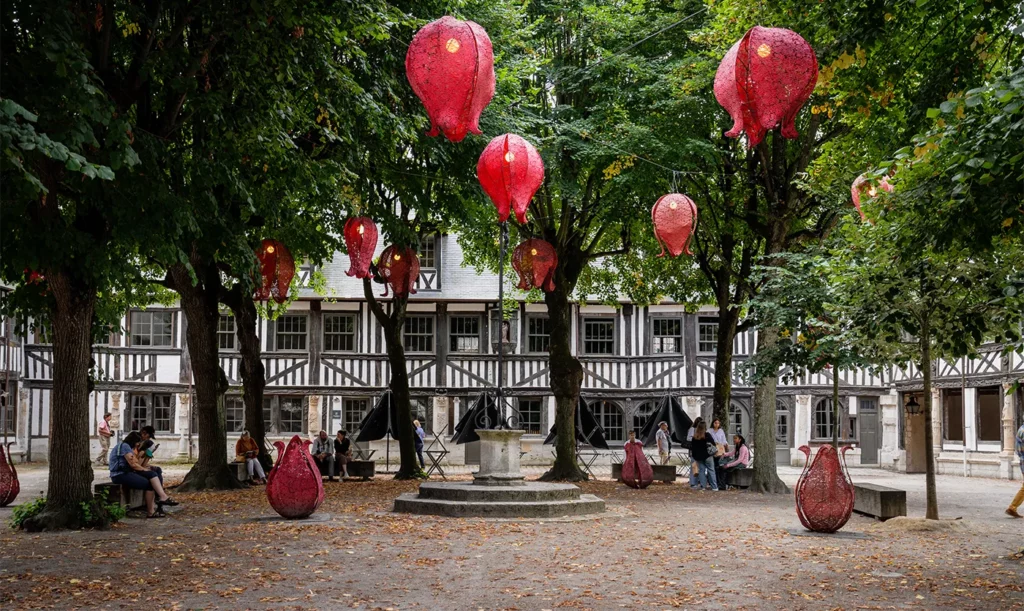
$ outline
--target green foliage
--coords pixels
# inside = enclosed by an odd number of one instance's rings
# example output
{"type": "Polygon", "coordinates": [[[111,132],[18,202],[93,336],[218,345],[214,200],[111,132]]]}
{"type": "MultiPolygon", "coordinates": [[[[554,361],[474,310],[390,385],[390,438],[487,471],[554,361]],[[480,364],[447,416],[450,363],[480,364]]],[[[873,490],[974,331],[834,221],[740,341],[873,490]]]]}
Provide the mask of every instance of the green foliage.
{"type": "Polygon", "coordinates": [[[12,529],[20,529],[25,522],[42,512],[45,506],[46,501],[46,497],[39,497],[32,500],[13,507],[9,523],[12,529]]]}

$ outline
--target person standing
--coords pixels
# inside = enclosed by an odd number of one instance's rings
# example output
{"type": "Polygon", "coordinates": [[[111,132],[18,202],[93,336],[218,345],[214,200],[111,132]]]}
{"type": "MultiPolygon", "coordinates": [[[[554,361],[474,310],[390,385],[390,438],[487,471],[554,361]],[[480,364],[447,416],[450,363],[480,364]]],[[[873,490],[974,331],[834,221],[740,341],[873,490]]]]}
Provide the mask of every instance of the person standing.
{"type": "MultiPolygon", "coordinates": [[[[691,450],[689,454],[691,461],[690,478],[690,484],[691,488],[695,488],[697,485],[699,468],[691,450]]],[[[696,428],[704,422],[702,417],[698,416],[693,422],[692,426],[688,430],[686,438],[687,443],[692,447],[692,441],[696,428]]]]}
{"type": "Polygon", "coordinates": [[[415,429],[415,447],[422,469],[425,469],[425,463],[423,455],[425,432],[418,419],[414,419],[413,422],[415,429]]]}
{"type": "Polygon", "coordinates": [[[110,441],[113,435],[109,425],[112,416],[110,412],[105,412],[98,426],[97,433],[101,449],[97,460],[97,464],[102,465],[108,465],[108,458],[110,451],[110,441]]]}
{"type": "Polygon", "coordinates": [[[347,430],[339,430],[334,441],[335,461],[336,470],[339,464],[341,472],[338,478],[342,481],[349,476],[347,469],[347,465],[351,457],[351,443],[347,436],[347,430]]]}
{"type": "MultiPolygon", "coordinates": [[[[1015,450],[1021,471],[1022,479],[1024,479],[1024,425],[1023,423],[1016,433],[1015,450]]],[[[1021,488],[1016,494],[1010,505],[1006,510],[1006,514],[1016,518],[1024,518],[1017,510],[1024,502],[1024,481],[1021,488]]]]}
{"type": "Polygon", "coordinates": [[[328,475],[328,481],[333,481],[333,468],[334,464],[332,443],[328,438],[326,431],[321,430],[315,439],[311,449],[311,453],[315,463],[320,471],[321,476],[328,475]]]}
{"type": "Polygon", "coordinates": [[[699,485],[693,488],[703,488],[714,491],[718,490],[717,480],[714,465],[714,457],[717,447],[710,435],[706,434],[706,426],[702,421],[697,427],[691,442],[691,452],[698,469],[699,485]]]}
{"type": "Polygon", "coordinates": [[[721,484],[723,474],[721,464],[719,459],[723,457],[728,450],[728,445],[725,431],[721,427],[721,421],[717,418],[713,418],[712,426],[708,433],[714,441],[718,449],[715,455],[716,480],[721,484]]]}
{"type": "Polygon", "coordinates": [[[667,465],[671,456],[671,440],[667,422],[663,421],[659,423],[659,429],[656,435],[656,441],[661,465],[667,465]]]}

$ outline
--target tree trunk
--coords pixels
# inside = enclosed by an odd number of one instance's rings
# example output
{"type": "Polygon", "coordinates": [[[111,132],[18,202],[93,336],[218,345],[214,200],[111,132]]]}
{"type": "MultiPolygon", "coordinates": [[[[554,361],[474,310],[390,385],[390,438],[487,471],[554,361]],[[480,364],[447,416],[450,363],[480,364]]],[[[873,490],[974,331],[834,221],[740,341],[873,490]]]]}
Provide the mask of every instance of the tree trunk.
{"type": "Polygon", "coordinates": [[[936,468],[934,450],[932,403],[932,372],[930,334],[930,322],[926,316],[922,321],[920,337],[921,358],[920,367],[923,377],[924,410],[925,418],[926,474],[926,519],[939,520],[935,474],[936,468]]]}
{"type": "Polygon", "coordinates": [[[719,300],[719,313],[718,332],[715,362],[715,375],[713,401],[713,419],[719,419],[722,424],[722,429],[728,432],[732,384],[732,366],[734,354],[734,341],[736,336],[739,316],[739,310],[729,305],[730,301],[727,290],[724,303],[719,300]]]}
{"type": "Polygon", "coordinates": [[[267,449],[266,436],[266,427],[263,410],[263,398],[265,386],[265,370],[261,357],[260,339],[257,333],[258,314],[255,304],[249,295],[243,295],[240,288],[234,288],[228,301],[236,321],[236,334],[239,344],[239,351],[241,359],[239,371],[243,386],[244,418],[246,428],[260,449],[259,460],[267,473],[272,466],[273,462],[267,449]]]}
{"type": "MultiPolygon", "coordinates": [[[[766,375],[759,375],[760,381],[755,387],[754,395],[755,417],[754,427],[755,431],[754,438],[755,455],[753,480],[750,490],[763,493],[788,493],[789,489],[778,476],[775,454],[775,434],[777,371],[773,371],[766,375]]],[[[758,337],[758,353],[774,349],[779,339],[779,329],[775,327],[761,328],[758,337]]]]}
{"type": "Polygon", "coordinates": [[[833,397],[833,440],[832,445],[837,451],[839,447],[840,412],[839,399],[839,377],[838,366],[833,364],[832,378],[833,386],[832,399],[833,397]]]}
{"type": "Polygon", "coordinates": [[[575,415],[584,374],[582,365],[571,350],[572,306],[569,300],[571,289],[566,282],[559,282],[553,292],[544,293],[551,327],[549,350],[549,365],[550,387],[555,398],[556,457],[553,465],[540,479],[544,481],[587,481],[587,475],[578,466],[576,454],[576,434],[575,415]]]}
{"type": "Polygon", "coordinates": [[[219,319],[219,301],[220,283],[219,272],[214,266],[197,263],[194,258],[193,265],[199,282],[195,285],[183,264],[176,264],[167,270],[188,321],[186,334],[195,386],[197,425],[199,440],[198,459],[178,489],[185,491],[239,488],[243,485],[228,466],[224,398],[228,386],[225,374],[219,365],[217,331],[219,319]]]}
{"type": "Polygon", "coordinates": [[[51,317],[53,336],[53,388],[50,401],[47,503],[42,512],[25,522],[23,528],[30,531],[52,530],[90,526],[106,526],[109,522],[106,512],[93,501],[92,486],[93,476],[89,438],[89,374],[91,354],[91,331],[97,293],[95,288],[76,282],[65,271],[46,271],[46,281],[56,303],[51,317]],[[98,517],[86,524],[81,506],[82,502],[91,504],[90,512],[98,517]]]}

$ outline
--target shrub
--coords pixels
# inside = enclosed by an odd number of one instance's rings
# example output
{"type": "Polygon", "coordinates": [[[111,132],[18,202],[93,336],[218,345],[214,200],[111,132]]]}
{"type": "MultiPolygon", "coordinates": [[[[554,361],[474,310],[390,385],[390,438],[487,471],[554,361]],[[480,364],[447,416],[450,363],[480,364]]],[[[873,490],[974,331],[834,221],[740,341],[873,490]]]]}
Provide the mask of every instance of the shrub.
{"type": "Polygon", "coordinates": [[[25,521],[41,513],[45,505],[46,501],[46,497],[41,497],[14,507],[10,521],[11,527],[16,529],[21,528],[25,521]]]}

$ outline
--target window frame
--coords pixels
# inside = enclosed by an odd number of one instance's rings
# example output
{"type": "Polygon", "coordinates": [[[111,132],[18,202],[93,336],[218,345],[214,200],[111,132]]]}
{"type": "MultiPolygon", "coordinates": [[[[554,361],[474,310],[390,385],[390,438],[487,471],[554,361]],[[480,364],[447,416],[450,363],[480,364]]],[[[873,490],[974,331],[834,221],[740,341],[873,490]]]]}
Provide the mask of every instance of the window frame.
{"type": "MultiPolygon", "coordinates": [[[[983,386],[975,388],[975,431],[976,441],[978,445],[993,445],[1002,443],[1002,405],[1004,396],[1001,386],[983,386]],[[996,439],[982,439],[981,434],[982,428],[981,424],[982,416],[982,411],[981,398],[982,394],[989,395],[994,395],[996,398],[996,427],[997,435],[996,439]]],[[[1014,427],[1014,432],[1018,427],[1014,427]]]]}
{"type": "Polygon", "coordinates": [[[449,314],[448,323],[448,352],[451,354],[479,354],[483,353],[485,343],[483,331],[484,327],[482,314],[476,313],[469,313],[460,312],[449,314]],[[468,333],[455,333],[455,319],[475,320],[477,327],[475,335],[468,333]],[[477,339],[477,348],[474,350],[461,350],[454,348],[455,340],[459,338],[470,338],[475,336],[477,339]]]}
{"type": "Polygon", "coordinates": [[[650,317],[650,355],[660,354],[670,355],[675,354],[682,355],[684,352],[685,330],[685,321],[682,315],[675,316],[671,315],[659,315],[650,317]],[[666,322],[675,322],[679,325],[678,336],[666,335],[659,335],[656,330],[658,323],[663,323],[666,322]],[[670,338],[677,337],[677,351],[668,352],[655,349],[659,338],[670,338]]]}
{"type": "Polygon", "coordinates": [[[425,269],[436,270],[439,268],[438,261],[438,234],[432,234],[421,239],[417,254],[420,264],[421,270],[425,269]],[[429,266],[425,260],[425,256],[428,249],[428,244],[432,260],[429,266]]]}
{"type": "Polygon", "coordinates": [[[128,329],[126,345],[129,347],[158,350],[165,349],[163,350],[177,348],[176,326],[177,320],[177,310],[161,308],[155,308],[151,309],[133,309],[128,311],[128,329]],[[152,331],[153,327],[152,317],[157,314],[165,314],[170,316],[169,326],[170,324],[170,343],[157,345],[151,344],[140,344],[135,341],[135,336],[137,328],[142,322],[133,320],[135,315],[150,315],[149,330],[149,338],[151,343],[154,335],[152,331]]]}
{"type": "MultiPolygon", "coordinates": [[[[517,409],[519,416],[519,423],[518,428],[522,429],[526,431],[525,435],[542,435],[545,431],[545,422],[546,404],[545,397],[522,397],[517,399],[517,409]],[[523,415],[528,413],[536,415],[536,428],[527,428],[527,420],[523,415]],[[524,409],[524,403],[530,404],[531,409],[528,410],[524,409]],[[536,410],[532,409],[533,404],[536,404],[536,410]]],[[[533,418],[530,418],[530,422],[533,423],[533,418]]]]}
{"type": "Polygon", "coordinates": [[[551,323],[550,316],[546,314],[541,314],[527,314],[526,319],[526,337],[525,348],[527,354],[550,354],[550,338],[551,332],[550,327],[551,323]],[[531,326],[536,321],[543,321],[547,332],[542,334],[532,332],[531,326]],[[534,350],[532,343],[534,338],[545,343],[547,349],[543,350],[534,350]]]}
{"type": "Polygon", "coordinates": [[[174,393],[143,392],[128,393],[127,407],[128,413],[127,420],[132,430],[138,430],[147,425],[154,427],[156,433],[174,434],[176,410],[174,393]],[[140,407],[135,404],[138,398],[146,398],[146,415],[144,419],[138,422],[138,426],[134,426],[136,422],[136,408],[140,407]],[[158,409],[168,409],[168,417],[158,419],[156,414],[158,409]],[[157,397],[167,398],[167,405],[157,405],[157,397]],[[159,420],[166,421],[169,426],[165,429],[158,425],[159,420]]]}
{"type": "Polygon", "coordinates": [[[966,420],[965,399],[964,392],[959,388],[944,388],[940,392],[942,443],[949,443],[955,445],[966,445],[966,420]],[[950,438],[949,412],[946,400],[959,394],[960,408],[959,406],[961,427],[960,434],[960,439],[954,439],[950,438]]]}
{"type": "Polygon", "coordinates": [[[717,317],[703,316],[698,316],[696,324],[696,337],[695,339],[696,351],[698,355],[717,355],[717,347],[719,324],[719,320],[717,317]],[[703,328],[713,326],[714,330],[714,340],[703,340],[703,328]],[[712,350],[707,350],[702,347],[706,344],[713,344],[712,350]]]}
{"type": "Polygon", "coordinates": [[[342,397],[341,428],[347,431],[347,438],[354,440],[354,435],[366,414],[373,409],[373,399],[366,397],[342,397]],[[349,419],[350,414],[355,412],[350,412],[350,402],[363,402],[364,406],[361,411],[361,415],[357,421],[353,422],[349,419]]]}
{"type": "Polygon", "coordinates": [[[225,395],[225,426],[227,434],[238,433],[246,429],[244,397],[240,395],[229,395],[225,395]],[[236,414],[240,409],[241,416],[238,420],[238,426],[237,431],[230,426],[233,419],[231,416],[233,412],[236,414]]]}
{"type": "Polygon", "coordinates": [[[354,353],[359,351],[359,325],[360,321],[358,312],[352,312],[326,311],[322,313],[322,350],[326,353],[354,353]],[[346,318],[351,320],[351,332],[336,332],[328,330],[328,325],[329,319],[346,318]],[[351,349],[335,349],[329,347],[329,336],[345,337],[351,334],[351,349]]]}
{"type": "Polygon", "coordinates": [[[617,356],[619,352],[618,323],[618,317],[614,315],[585,315],[580,317],[579,340],[579,344],[580,354],[584,356],[605,357],[613,357],[617,356]],[[587,337],[588,323],[600,323],[602,324],[611,323],[611,338],[589,339],[587,337]],[[605,343],[611,341],[611,352],[592,352],[588,347],[588,342],[596,342],[605,343]]]}
{"type": "MultiPolygon", "coordinates": [[[[281,316],[273,321],[274,327],[274,352],[304,353],[309,351],[309,339],[310,325],[309,316],[304,313],[289,313],[281,316]],[[302,348],[281,348],[281,338],[282,332],[279,325],[287,319],[303,320],[303,331],[301,335],[303,346],[302,348]]],[[[285,336],[291,338],[296,338],[300,336],[299,332],[291,331],[283,331],[285,336]]]]}
{"type": "MultiPolygon", "coordinates": [[[[819,441],[831,441],[834,435],[833,430],[838,423],[831,422],[834,411],[834,407],[832,404],[832,397],[820,397],[816,399],[812,408],[811,418],[812,420],[811,424],[812,440],[819,441]],[[825,404],[827,408],[825,412],[826,421],[824,425],[826,428],[826,436],[819,435],[819,429],[822,425],[818,422],[818,407],[825,404]]],[[[842,410],[840,410],[840,421],[843,417],[842,410]]]]}
{"type": "Polygon", "coordinates": [[[275,399],[273,409],[277,426],[277,434],[286,435],[298,434],[299,435],[304,435],[308,434],[308,407],[306,404],[305,397],[301,395],[275,395],[275,399]],[[290,418],[287,421],[284,417],[284,410],[282,407],[282,401],[293,401],[297,402],[298,418],[299,425],[298,430],[285,427],[286,422],[290,423],[297,420],[290,418]]]}
{"type": "Polygon", "coordinates": [[[408,313],[402,325],[402,341],[404,350],[408,354],[434,354],[437,346],[437,334],[436,315],[433,313],[414,313],[410,315],[408,313]],[[430,334],[417,332],[410,335],[408,332],[408,324],[414,319],[428,320],[430,324],[430,334]],[[429,338],[430,345],[428,350],[422,350],[411,348],[407,340],[408,337],[417,338],[429,338]]]}
{"type": "Polygon", "coordinates": [[[626,419],[624,411],[617,402],[606,399],[600,399],[588,403],[594,415],[595,419],[601,427],[606,441],[616,444],[624,444],[627,438],[626,419]],[[618,425],[613,424],[606,424],[608,416],[614,419],[615,414],[607,412],[606,406],[609,406],[617,412],[619,421],[618,425]],[[612,437],[609,432],[616,429],[621,433],[621,437],[612,437]]]}
{"type": "Polygon", "coordinates": [[[0,434],[4,433],[4,427],[7,427],[7,433],[11,435],[16,435],[18,420],[17,398],[18,394],[18,382],[14,378],[7,381],[0,379],[0,420],[4,421],[0,427],[0,434]]]}
{"type": "Polygon", "coordinates": [[[642,428],[646,425],[649,419],[654,415],[658,408],[658,402],[655,400],[646,400],[638,403],[630,415],[630,420],[633,427],[628,430],[633,430],[639,440],[642,428]],[[643,409],[648,405],[650,409],[643,409]],[[642,417],[642,422],[638,422],[642,417]],[[641,412],[646,412],[645,414],[641,412]]]}
{"type": "Polygon", "coordinates": [[[238,352],[237,327],[237,322],[233,314],[221,312],[218,321],[217,337],[218,339],[218,352],[238,352]],[[230,347],[223,347],[223,338],[230,336],[230,347]],[[225,322],[230,322],[231,330],[225,330],[223,327],[225,322]]]}

